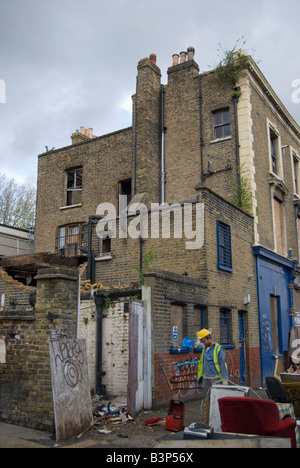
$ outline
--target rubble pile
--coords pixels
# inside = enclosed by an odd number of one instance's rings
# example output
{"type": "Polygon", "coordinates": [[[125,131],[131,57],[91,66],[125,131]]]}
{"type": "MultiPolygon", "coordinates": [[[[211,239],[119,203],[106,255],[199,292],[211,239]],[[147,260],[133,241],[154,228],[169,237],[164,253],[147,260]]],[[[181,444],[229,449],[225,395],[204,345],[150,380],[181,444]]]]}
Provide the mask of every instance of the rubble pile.
{"type": "Polygon", "coordinates": [[[150,413],[147,420],[144,412],[136,418],[131,417],[128,412],[126,403],[115,402],[107,401],[101,396],[95,395],[92,400],[92,407],[93,421],[87,429],[77,436],[77,440],[79,438],[91,430],[96,434],[101,434],[105,435],[114,434],[120,437],[127,438],[136,432],[140,433],[144,429],[151,432],[154,430],[154,426],[164,427],[166,419],[161,416],[157,417],[154,413],[150,413]]]}
{"type": "Polygon", "coordinates": [[[93,290],[113,291],[116,290],[129,291],[133,289],[134,288],[138,288],[138,283],[134,282],[130,284],[123,284],[108,286],[103,285],[101,282],[93,283],[92,285],[91,280],[86,280],[81,282],[80,290],[82,294],[89,294],[93,290]]]}

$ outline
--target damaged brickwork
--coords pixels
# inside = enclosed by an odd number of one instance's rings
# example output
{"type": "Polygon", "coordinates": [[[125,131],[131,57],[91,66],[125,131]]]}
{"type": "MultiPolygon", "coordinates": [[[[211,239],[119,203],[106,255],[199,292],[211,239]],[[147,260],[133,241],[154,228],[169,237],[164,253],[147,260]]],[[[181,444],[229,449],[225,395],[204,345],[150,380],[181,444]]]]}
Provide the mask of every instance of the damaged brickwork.
{"type": "Polygon", "coordinates": [[[78,275],[77,270],[62,268],[45,268],[38,270],[36,276],[37,288],[27,287],[10,277],[4,270],[0,268],[0,296],[5,294],[5,302],[0,313],[0,420],[7,423],[52,431],[54,430],[54,416],[49,351],[49,340],[55,337],[76,337],[76,326],[78,291],[78,275]],[[36,291],[35,304],[33,299],[36,291]],[[10,303],[14,301],[15,307],[10,303]]]}

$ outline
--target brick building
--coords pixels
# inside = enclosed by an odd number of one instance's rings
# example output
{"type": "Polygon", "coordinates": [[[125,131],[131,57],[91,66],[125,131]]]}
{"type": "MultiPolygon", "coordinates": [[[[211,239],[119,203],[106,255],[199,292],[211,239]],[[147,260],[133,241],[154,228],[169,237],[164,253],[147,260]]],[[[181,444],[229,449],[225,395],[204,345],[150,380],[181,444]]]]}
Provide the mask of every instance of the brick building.
{"type": "Polygon", "coordinates": [[[23,255],[34,251],[34,234],[33,230],[31,231],[4,225],[0,225],[0,257],[4,256],[23,255]]]}
{"type": "MultiPolygon", "coordinates": [[[[299,256],[299,188],[300,129],[278,98],[253,60],[249,57],[249,66],[238,82],[228,82],[220,79],[216,71],[201,73],[195,60],[193,47],[186,52],[174,54],[166,85],[161,84],[161,74],[154,55],[139,61],[136,89],[133,99],[132,126],[97,138],[90,129],[81,128],[73,134],[71,145],[39,155],[38,170],[37,211],[35,237],[37,251],[58,252],[66,256],[87,256],[88,266],[82,281],[89,280],[99,289],[99,284],[105,285],[108,291],[138,287],[138,272],[143,274],[145,285],[151,288],[152,340],[152,391],[155,402],[162,402],[163,373],[159,370],[162,363],[168,363],[168,376],[175,375],[174,360],[170,350],[175,325],[182,336],[194,337],[195,331],[202,326],[212,327],[215,338],[226,347],[231,379],[253,386],[260,385],[265,376],[274,372],[274,355],[283,357],[288,348],[288,334],[299,304],[296,260],[299,256]],[[175,212],[170,215],[171,237],[164,239],[161,228],[156,236],[116,236],[100,239],[95,230],[100,217],[99,204],[112,203],[115,210],[106,228],[121,233],[122,212],[130,201],[130,208],[137,202],[144,210],[149,235],[153,221],[153,204],[178,204],[182,214],[186,203],[190,205],[195,229],[197,204],[204,204],[204,241],[198,249],[186,247],[187,238],[175,234],[175,212]],[[145,258],[152,250],[155,254],[149,267],[145,272],[145,258]],[[248,196],[247,209],[241,202],[241,187],[248,196]],[[120,203],[120,195],[127,196],[127,203],[120,203]]],[[[128,213],[126,221],[138,230],[133,213],[128,213]]],[[[181,359],[192,363],[198,356],[191,353],[181,359]]],[[[129,325],[124,318],[124,328],[129,325]]]]}

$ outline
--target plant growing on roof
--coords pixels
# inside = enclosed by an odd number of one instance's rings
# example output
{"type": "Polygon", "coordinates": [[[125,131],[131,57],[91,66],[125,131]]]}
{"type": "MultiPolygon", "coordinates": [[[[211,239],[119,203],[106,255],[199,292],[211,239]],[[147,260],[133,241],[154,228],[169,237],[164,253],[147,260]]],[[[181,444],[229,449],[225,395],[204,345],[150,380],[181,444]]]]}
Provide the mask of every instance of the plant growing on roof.
{"type": "Polygon", "coordinates": [[[232,49],[228,50],[223,49],[220,43],[218,51],[222,53],[222,57],[220,61],[215,70],[218,76],[221,80],[233,85],[238,82],[241,77],[245,74],[245,72],[249,66],[249,56],[242,47],[245,45],[246,41],[243,41],[239,47],[239,42],[243,40],[243,35],[242,38],[237,40],[235,45],[232,49]]]}

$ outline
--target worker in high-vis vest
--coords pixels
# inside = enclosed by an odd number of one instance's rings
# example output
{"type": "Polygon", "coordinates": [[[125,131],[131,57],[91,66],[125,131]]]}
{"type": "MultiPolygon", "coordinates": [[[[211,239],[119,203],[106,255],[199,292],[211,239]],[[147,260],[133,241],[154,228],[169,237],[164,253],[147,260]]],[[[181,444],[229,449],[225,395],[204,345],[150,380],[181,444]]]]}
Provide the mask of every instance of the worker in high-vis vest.
{"type": "Polygon", "coordinates": [[[198,365],[198,383],[202,385],[202,394],[204,409],[204,420],[208,424],[209,416],[210,396],[209,392],[212,385],[219,382],[224,385],[228,385],[228,372],[225,360],[225,352],[223,347],[219,344],[213,341],[210,330],[202,329],[197,333],[197,337],[204,346],[198,365]]]}

